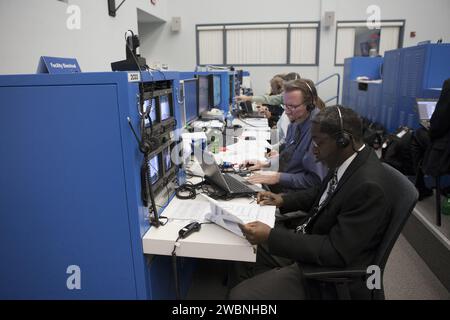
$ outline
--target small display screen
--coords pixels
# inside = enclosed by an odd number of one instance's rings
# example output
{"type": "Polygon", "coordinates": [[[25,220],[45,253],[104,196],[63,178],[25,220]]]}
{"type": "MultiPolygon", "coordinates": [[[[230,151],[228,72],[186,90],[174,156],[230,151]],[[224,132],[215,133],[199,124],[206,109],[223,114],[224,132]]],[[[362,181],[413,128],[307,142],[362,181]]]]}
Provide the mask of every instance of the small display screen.
{"type": "Polygon", "coordinates": [[[215,107],[219,106],[221,102],[221,85],[220,76],[214,76],[213,79],[214,100],[214,103],[213,101],[214,107],[215,107]]]}
{"type": "MultiPolygon", "coordinates": [[[[144,100],[144,111],[148,110],[148,108],[151,108],[149,115],[152,121],[152,123],[155,123],[157,121],[156,112],[156,106],[155,99],[147,99],[149,100],[144,100]]],[[[150,122],[148,118],[145,119],[145,124],[148,125],[149,125],[150,122]]]]}
{"type": "Polygon", "coordinates": [[[160,102],[161,117],[161,121],[163,121],[167,119],[171,116],[171,113],[169,101],[169,97],[166,95],[164,96],[160,96],[159,100],[160,102]]]}
{"type": "Polygon", "coordinates": [[[154,184],[159,180],[160,174],[159,166],[158,155],[155,155],[151,160],[150,158],[148,165],[149,165],[150,175],[150,180],[151,184],[154,184]]]}
{"type": "Polygon", "coordinates": [[[171,155],[169,148],[166,148],[163,152],[163,157],[165,165],[165,170],[168,171],[171,167],[172,166],[171,155]]]}

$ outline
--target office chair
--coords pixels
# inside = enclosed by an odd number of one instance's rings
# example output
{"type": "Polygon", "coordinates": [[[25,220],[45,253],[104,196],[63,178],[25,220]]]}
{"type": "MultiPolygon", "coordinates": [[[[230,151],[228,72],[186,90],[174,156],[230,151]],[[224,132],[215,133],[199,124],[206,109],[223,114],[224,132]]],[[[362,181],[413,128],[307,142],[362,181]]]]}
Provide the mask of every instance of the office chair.
{"type": "Polygon", "coordinates": [[[435,199],[436,213],[436,225],[441,227],[441,194],[442,190],[441,183],[441,177],[450,174],[450,131],[446,135],[433,142],[432,143],[425,154],[424,158],[421,166],[423,173],[434,177],[436,189],[435,199]]]}
{"type": "Polygon", "coordinates": [[[357,281],[363,281],[365,286],[365,280],[368,275],[366,270],[359,269],[337,268],[321,267],[302,264],[302,269],[307,291],[310,299],[337,299],[341,300],[360,299],[384,300],[383,278],[385,266],[391,251],[398,237],[410,215],[418,199],[418,193],[415,187],[405,176],[395,169],[387,164],[383,163],[383,165],[389,174],[389,189],[386,194],[392,194],[399,195],[394,198],[392,215],[391,220],[378,247],[374,260],[372,264],[380,267],[381,275],[381,289],[375,289],[371,291],[371,296],[357,297],[350,295],[350,286],[357,281]],[[336,293],[326,297],[322,296],[312,285],[314,283],[323,286],[335,287],[336,293]]]}

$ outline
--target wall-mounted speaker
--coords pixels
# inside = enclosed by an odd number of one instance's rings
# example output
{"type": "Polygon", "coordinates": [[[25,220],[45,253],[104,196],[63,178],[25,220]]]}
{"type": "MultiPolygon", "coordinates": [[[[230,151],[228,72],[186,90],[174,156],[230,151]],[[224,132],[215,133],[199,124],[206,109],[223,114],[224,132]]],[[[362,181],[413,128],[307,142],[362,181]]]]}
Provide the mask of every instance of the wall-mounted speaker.
{"type": "Polygon", "coordinates": [[[325,12],[323,20],[323,26],[328,29],[332,27],[334,25],[335,17],[335,12],[333,11],[329,11],[325,12]]]}
{"type": "Polygon", "coordinates": [[[174,32],[179,32],[181,29],[181,17],[172,17],[171,24],[171,31],[174,32]]]}

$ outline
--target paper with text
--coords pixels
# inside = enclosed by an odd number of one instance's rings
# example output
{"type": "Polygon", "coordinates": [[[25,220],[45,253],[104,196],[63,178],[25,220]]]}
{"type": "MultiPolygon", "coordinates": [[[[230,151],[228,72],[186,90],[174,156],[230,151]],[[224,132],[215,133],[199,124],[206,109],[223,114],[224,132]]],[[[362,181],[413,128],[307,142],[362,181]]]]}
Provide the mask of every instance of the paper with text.
{"type": "Polygon", "coordinates": [[[207,214],[205,218],[230,231],[242,237],[244,237],[240,229],[238,224],[244,224],[255,221],[260,221],[266,224],[272,228],[274,227],[275,219],[275,206],[260,206],[257,204],[249,204],[229,203],[219,202],[203,194],[202,195],[210,204],[211,212],[207,214]]]}

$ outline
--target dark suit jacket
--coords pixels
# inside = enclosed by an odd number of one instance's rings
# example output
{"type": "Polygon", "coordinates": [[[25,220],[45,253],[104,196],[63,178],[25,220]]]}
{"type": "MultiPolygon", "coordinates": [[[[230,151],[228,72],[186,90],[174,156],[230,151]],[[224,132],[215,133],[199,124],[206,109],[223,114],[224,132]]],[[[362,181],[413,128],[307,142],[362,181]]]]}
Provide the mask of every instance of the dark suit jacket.
{"type": "Polygon", "coordinates": [[[432,141],[440,138],[446,135],[450,130],[450,78],[444,82],[440,97],[437,104],[434,112],[430,120],[430,137],[432,141]]]}
{"type": "MultiPolygon", "coordinates": [[[[271,231],[268,242],[270,252],[275,255],[289,258],[298,262],[312,264],[322,266],[367,268],[373,261],[378,246],[390,220],[392,204],[391,196],[385,193],[387,189],[385,178],[386,173],[372,149],[366,146],[355,158],[339,181],[335,192],[308,226],[306,234],[296,233],[280,228],[275,228],[271,231]]],[[[284,210],[289,211],[302,210],[311,212],[312,208],[317,205],[323,192],[331,176],[327,176],[320,188],[304,190],[294,193],[284,195],[284,210]]],[[[361,281],[359,288],[351,291],[352,295],[364,285],[361,281]]]]}

